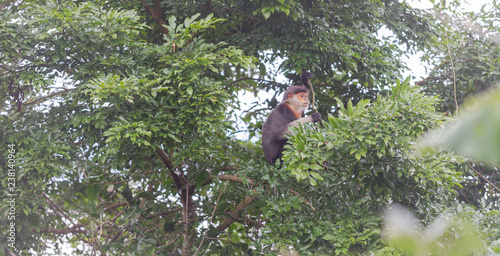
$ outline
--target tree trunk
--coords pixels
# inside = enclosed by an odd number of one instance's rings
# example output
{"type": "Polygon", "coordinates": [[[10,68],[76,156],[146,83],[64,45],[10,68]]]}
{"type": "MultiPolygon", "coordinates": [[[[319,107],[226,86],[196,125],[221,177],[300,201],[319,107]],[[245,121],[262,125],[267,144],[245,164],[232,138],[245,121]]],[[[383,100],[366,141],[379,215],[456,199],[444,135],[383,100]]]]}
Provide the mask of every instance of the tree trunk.
{"type": "Polygon", "coordinates": [[[188,184],[186,187],[189,189],[184,189],[182,194],[183,210],[182,215],[182,219],[185,225],[184,226],[183,242],[182,249],[182,256],[189,256],[193,254],[191,249],[193,245],[193,231],[191,228],[190,219],[194,218],[196,213],[195,212],[195,207],[194,203],[192,199],[192,195],[193,191],[188,184]]]}

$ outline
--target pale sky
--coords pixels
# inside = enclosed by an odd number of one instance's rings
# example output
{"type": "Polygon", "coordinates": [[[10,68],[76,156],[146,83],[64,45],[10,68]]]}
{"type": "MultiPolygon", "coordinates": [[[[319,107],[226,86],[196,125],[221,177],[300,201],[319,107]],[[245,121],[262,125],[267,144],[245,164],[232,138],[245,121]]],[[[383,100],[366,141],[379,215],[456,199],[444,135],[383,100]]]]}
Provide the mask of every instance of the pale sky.
{"type": "MultiPolygon", "coordinates": [[[[469,11],[479,12],[481,8],[484,4],[491,3],[492,3],[492,0],[461,0],[462,4],[462,6],[461,6],[464,10],[469,11]]],[[[428,0],[407,0],[407,3],[416,8],[426,9],[431,8],[433,7],[432,3],[428,0]]],[[[447,2],[451,2],[453,0],[447,0],[447,2]]],[[[435,2],[441,1],[439,0],[435,0],[435,2]]]]}

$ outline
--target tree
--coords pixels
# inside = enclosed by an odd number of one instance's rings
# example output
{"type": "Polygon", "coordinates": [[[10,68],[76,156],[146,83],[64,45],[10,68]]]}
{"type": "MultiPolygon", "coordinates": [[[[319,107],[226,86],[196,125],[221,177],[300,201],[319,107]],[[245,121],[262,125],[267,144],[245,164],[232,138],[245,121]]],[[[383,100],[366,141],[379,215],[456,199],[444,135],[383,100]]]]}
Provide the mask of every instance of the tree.
{"type": "Polygon", "coordinates": [[[386,93],[384,89],[394,84],[404,67],[399,57],[405,54],[396,44],[403,44],[409,52],[421,49],[433,38],[432,17],[397,1],[206,1],[77,1],[56,0],[52,1],[10,1],[1,5],[0,40],[0,87],[2,100],[0,104],[0,166],[8,171],[0,175],[2,198],[0,208],[10,210],[9,199],[15,198],[15,221],[8,219],[9,211],[0,216],[1,236],[13,222],[16,229],[14,247],[3,240],[0,245],[19,253],[48,253],[76,255],[140,255],[230,255],[275,254],[290,248],[303,254],[328,253],[346,254],[395,250],[380,240],[380,210],[393,200],[403,203],[427,220],[435,216],[434,203],[445,204],[454,199],[454,190],[461,178],[452,165],[457,161],[451,153],[418,157],[412,154],[412,141],[439,122],[443,116],[434,111],[435,98],[425,97],[405,81],[386,93]],[[242,102],[238,92],[281,91],[287,86],[273,81],[275,75],[265,66],[280,57],[284,60],[278,69],[296,83],[299,70],[309,68],[316,76],[319,111],[330,118],[320,126],[301,128],[291,140],[294,144],[287,151],[286,168],[278,170],[265,164],[257,137],[263,117],[276,101],[268,98],[269,106],[246,110],[238,119],[250,124],[256,137],[243,142],[234,138],[235,130],[231,117],[240,113],[242,102]],[[383,26],[394,32],[394,37],[385,38],[375,35],[383,26]],[[72,253],[61,248],[63,244],[72,246],[72,253]],[[15,194],[8,192],[15,180],[15,194]]]}
{"type": "MultiPolygon", "coordinates": [[[[434,44],[430,44],[429,50],[425,52],[423,59],[429,63],[432,68],[428,77],[417,83],[430,95],[439,95],[442,100],[438,106],[439,111],[459,115],[463,105],[469,99],[487,92],[492,88],[496,87],[499,79],[499,52],[497,30],[494,24],[499,21],[496,13],[499,7],[496,2],[485,5],[480,13],[466,12],[459,11],[460,2],[451,2],[449,6],[442,6],[440,2],[436,4],[436,16],[440,22],[436,23],[438,39],[434,44]]],[[[491,196],[491,185],[500,183],[500,177],[496,168],[477,162],[468,162],[460,168],[469,177],[463,181],[463,189],[459,189],[460,200],[481,208],[485,197],[488,202],[496,204],[498,200],[496,196],[491,196]]]]}

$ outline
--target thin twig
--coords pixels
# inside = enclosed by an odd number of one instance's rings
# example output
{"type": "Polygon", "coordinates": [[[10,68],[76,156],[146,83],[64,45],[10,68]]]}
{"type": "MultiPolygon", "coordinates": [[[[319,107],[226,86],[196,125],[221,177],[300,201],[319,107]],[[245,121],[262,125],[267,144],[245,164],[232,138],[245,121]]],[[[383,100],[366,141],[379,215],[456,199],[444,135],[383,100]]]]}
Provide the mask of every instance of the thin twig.
{"type": "MultiPolygon", "coordinates": [[[[456,110],[455,113],[456,115],[458,112],[458,108],[457,93],[456,80],[456,76],[455,71],[454,64],[451,51],[448,37],[449,37],[448,33],[448,29],[446,29],[446,45],[451,64],[453,77],[454,91],[454,97],[456,110]]],[[[445,0],[442,0],[441,2],[442,8],[445,8],[445,0]]]]}
{"type": "Polygon", "coordinates": [[[63,88],[63,90],[61,91],[54,92],[42,97],[35,99],[34,100],[30,102],[26,102],[22,103],[23,106],[36,104],[37,103],[41,101],[43,101],[49,98],[63,94],[69,93],[70,92],[76,89],[73,89],[63,88]]]}
{"type": "Polygon", "coordinates": [[[303,197],[297,192],[292,189],[289,188],[291,193],[297,196],[301,199],[305,201],[305,205],[306,204],[311,207],[312,210],[315,211],[315,207],[306,199],[303,197]]]}
{"type": "Polygon", "coordinates": [[[99,225],[100,228],[101,226],[101,228],[105,225],[109,223],[113,222],[120,216],[121,216],[128,207],[124,207],[116,216],[109,220],[99,225]]]}
{"type": "Polygon", "coordinates": [[[49,205],[52,204],[56,209],[58,211],[68,220],[74,225],[72,226],[76,226],[76,225],[73,221],[53,200],[51,200],[43,191],[42,196],[44,196],[49,204],[49,205]]]}
{"type": "MultiPolygon", "coordinates": [[[[210,183],[215,179],[218,179],[224,181],[229,181],[245,184],[244,180],[241,178],[237,176],[233,175],[219,175],[217,176],[209,176],[204,182],[202,186],[208,185],[210,183]]],[[[252,186],[256,183],[251,179],[247,179],[247,184],[248,184],[252,186]]]]}
{"type": "Polygon", "coordinates": [[[224,186],[223,190],[221,190],[219,191],[219,195],[216,201],[216,203],[207,229],[204,234],[201,242],[199,246],[194,254],[194,255],[198,255],[197,254],[204,242],[204,240],[208,232],[213,221],[213,219],[215,215],[218,205],[219,200],[222,194],[225,190],[227,183],[225,183],[224,186]]]}
{"type": "Polygon", "coordinates": [[[78,224],[78,225],[72,227],[66,228],[50,228],[52,227],[46,228],[41,228],[40,231],[41,233],[48,232],[55,234],[87,234],[87,232],[86,230],[82,230],[79,228],[84,226],[82,224],[78,224]]]}
{"type": "Polygon", "coordinates": [[[475,172],[477,173],[479,177],[483,179],[493,187],[496,191],[500,193],[500,189],[496,186],[490,181],[475,169],[470,165],[469,167],[475,172]]]}
{"type": "Polygon", "coordinates": [[[236,80],[226,85],[223,89],[226,90],[231,86],[236,83],[240,82],[241,81],[248,80],[252,80],[260,82],[266,82],[278,85],[285,86],[287,86],[284,84],[269,80],[261,79],[257,78],[245,77],[236,80]]]}
{"type": "MultiPolygon", "coordinates": [[[[178,238],[182,236],[184,234],[181,234],[179,235],[168,244],[164,246],[166,248],[175,242],[178,238]]],[[[159,250],[153,254],[154,255],[152,256],[157,255],[163,251],[161,250],[159,250]]]]}
{"type": "Polygon", "coordinates": [[[163,216],[168,215],[173,213],[178,212],[183,210],[182,207],[181,207],[173,209],[167,210],[166,210],[156,213],[148,214],[150,215],[143,217],[146,219],[151,219],[159,216],[163,216]]]}
{"type": "Polygon", "coordinates": [[[452,67],[453,80],[454,88],[454,98],[456,109],[455,115],[457,112],[458,114],[458,107],[457,94],[456,77],[454,65],[449,44],[448,35],[448,31],[446,34],[446,38],[448,53],[450,58],[450,62],[452,67]]]}
{"type": "Polygon", "coordinates": [[[429,77],[422,80],[416,83],[415,86],[419,86],[428,84],[430,80],[431,81],[444,80],[452,78],[453,77],[445,76],[441,76],[439,77],[429,77]]]}
{"type": "MultiPolygon", "coordinates": [[[[188,236],[189,226],[189,222],[190,218],[189,213],[189,179],[187,179],[186,189],[185,190],[186,194],[185,205],[185,214],[186,218],[185,225],[185,231],[187,236],[188,236]]],[[[189,176],[188,174],[185,176],[189,176]]]]}

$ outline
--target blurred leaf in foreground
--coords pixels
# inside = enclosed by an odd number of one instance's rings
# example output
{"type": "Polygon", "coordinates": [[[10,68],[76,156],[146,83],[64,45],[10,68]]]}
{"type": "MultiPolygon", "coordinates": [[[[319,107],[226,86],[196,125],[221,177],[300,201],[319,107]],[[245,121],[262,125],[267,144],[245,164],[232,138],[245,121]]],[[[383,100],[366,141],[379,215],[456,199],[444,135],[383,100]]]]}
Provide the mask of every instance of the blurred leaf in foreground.
{"type": "Polygon", "coordinates": [[[404,208],[398,205],[393,205],[384,215],[384,238],[394,247],[410,255],[452,255],[457,256],[464,255],[468,255],[477,250],[481,250],[483,243],[480,235],[474,227],[475,225],[463,216],[457,215],[444,214],[439,216],[425,228],[420,225],[419,221],[414,215],[404,208]]]}
{"type": "Polygon", "coordinates": [[[496,162],[500,160],[500,88],[479,97],[469,100],[463,107],[460,115],[457,120],[449,124],[443,129],[430,134],[425,139],[425,146],[440,146],[454,150],[456,153],[476,160],[496,162]]]}

